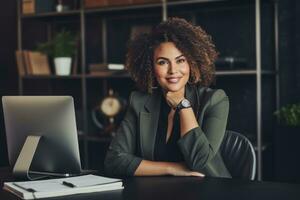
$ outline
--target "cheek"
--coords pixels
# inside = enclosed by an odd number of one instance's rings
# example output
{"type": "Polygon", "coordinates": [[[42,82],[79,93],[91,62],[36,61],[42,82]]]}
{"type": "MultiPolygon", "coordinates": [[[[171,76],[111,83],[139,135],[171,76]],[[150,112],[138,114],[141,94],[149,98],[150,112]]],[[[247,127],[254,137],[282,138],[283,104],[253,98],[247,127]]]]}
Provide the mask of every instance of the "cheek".
{"type": "Polygon", "coordinates": [[[167,73],[165,72],[164,71],[164,70],[158,67],[154,67],[154,74],[157,79],[160,79],[158,78],[165,76],[163,75],[167,73]]]}
{"type": "Polygon", "coordinates": [[[189,65],[186,65],[181,68],[181,73],[184,75],[189,77],[190,75],[190,69],[189,65]]]}

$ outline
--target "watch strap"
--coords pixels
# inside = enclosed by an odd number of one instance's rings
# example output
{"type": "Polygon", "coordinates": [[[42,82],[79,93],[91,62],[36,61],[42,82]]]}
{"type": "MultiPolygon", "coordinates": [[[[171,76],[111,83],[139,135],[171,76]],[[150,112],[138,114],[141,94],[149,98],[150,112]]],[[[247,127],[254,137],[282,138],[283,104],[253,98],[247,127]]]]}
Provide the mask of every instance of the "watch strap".
{"type": "Polygon", "coordinates": [[[190,104],[189,100],[185,99],[181,100],[180,102],[176,107],[176,111],[180,111],[181,109],[190,108],[191,106],[191,102],[190,104]]]}

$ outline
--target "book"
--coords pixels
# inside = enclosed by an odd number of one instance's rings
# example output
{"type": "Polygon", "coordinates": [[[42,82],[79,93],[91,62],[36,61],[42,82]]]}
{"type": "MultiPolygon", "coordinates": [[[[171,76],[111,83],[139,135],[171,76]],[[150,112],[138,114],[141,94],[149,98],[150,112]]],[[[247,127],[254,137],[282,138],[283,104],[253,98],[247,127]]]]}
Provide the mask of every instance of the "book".
{"type": "Polygon", "coordinates": [[[25,62],[23,54],[23,52],[19,50],[18,50],[14,53],[16,54],[16,58],[17,68],[19,76],[23,76],[26,75],[26,69],[25,62]]]}
{"type": "Polygon", "coordinates": [[[28,64],[30,65],[31,73],[34,75],[49,75],[51,74],[49,64],[47,55],[43,54],[39,52],[36,52],[28,51],[29,62],[28,64]]]}
{"type": "Polygon", "coordinates": [[[3,189],[10,192],[23,199],[35,199],[53,197],[63,196],[77,194],[90,193],[106,191],[119,190],[124,189],[123,184],[121,179],[117,179],[94,175],[88,174],[90,175],[76,176],[78,177],[63,178],[34,181],[12,182],[5,182],[3,189]]]}
{"type": "Polygon", "coordinates": [[[35,0],[22,0],[22,13],[25,14],[34,14],[35,12],[35,0]]]}
{"type": "Polygon", "coordinates": [[[29,55],[29,51],[27,50],[23,50],[23,55],[25,66],[26,71],[28,75],[32,75],[32,71],[30,61],[29,55]]]}
{"type": "Polygon", "coordinates": [[[124,64],[107,63],[106,63],[100,63],[96,64],[90,64],[89,66],[90,72],[100,71],[107,70],[124,70],[125,68],[124,64]]]}

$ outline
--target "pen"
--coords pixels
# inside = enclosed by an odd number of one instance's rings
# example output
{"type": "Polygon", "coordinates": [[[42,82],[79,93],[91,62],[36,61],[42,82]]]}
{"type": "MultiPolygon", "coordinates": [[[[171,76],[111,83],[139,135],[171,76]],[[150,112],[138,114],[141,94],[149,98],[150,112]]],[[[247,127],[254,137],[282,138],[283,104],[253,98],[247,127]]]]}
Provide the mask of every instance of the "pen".
{"type": "Polygon", "coordinates": [[[62,184],[69,187],[73,188],[76,187],[75,185],[69,182],[63,181],[62,184]]]}

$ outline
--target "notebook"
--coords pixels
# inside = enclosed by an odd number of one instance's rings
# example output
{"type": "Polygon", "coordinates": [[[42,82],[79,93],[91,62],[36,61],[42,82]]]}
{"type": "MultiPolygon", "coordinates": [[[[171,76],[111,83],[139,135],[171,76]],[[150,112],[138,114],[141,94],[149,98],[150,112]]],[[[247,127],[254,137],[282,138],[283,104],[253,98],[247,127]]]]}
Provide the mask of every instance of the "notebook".
{"type": "Polygon", "coordinates": [[[109,178],[101,176],[93,175],[84,175],[82,176],[73,177],[67,178],[62,178],[45,180],[35,181],[11,182],[5,182],[3,189],[8,191],[14,194],[23,199],[35,199],[51,197],[63,196],[77,194],[89,193],[107,191],[115,190],[119,190],[123,189],[123,184],[121,179],[117,179],[109,178]]]}

